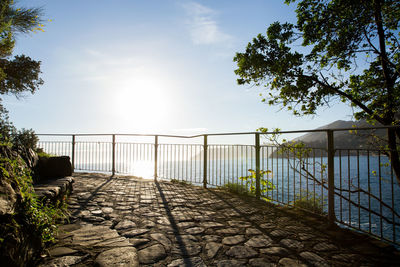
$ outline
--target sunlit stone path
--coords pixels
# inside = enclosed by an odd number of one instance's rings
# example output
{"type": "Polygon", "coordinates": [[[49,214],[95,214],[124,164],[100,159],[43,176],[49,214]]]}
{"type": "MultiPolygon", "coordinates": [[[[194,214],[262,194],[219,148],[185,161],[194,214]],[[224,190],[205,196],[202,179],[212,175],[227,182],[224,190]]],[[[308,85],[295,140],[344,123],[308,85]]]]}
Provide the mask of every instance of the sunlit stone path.
{"type": "Polygon", "coordinates": [[[157,182],[131,177],[111,177],[104,174],[80,173],[75,175],[74,191],[69,200],[70,222],[62,227],[56,245],[49,249],[49,256],[44,259],[40,266],[212,266],[381,266],[398,266],[400,262],[400,254],[390,246],[386,246],[379,242],[374,242],[362,236],[339,230],[327,230],[324,223],[309,216],[247,198],[241,198],[219,190],[209,190],[189,185],[161,181],[157,182]]]}

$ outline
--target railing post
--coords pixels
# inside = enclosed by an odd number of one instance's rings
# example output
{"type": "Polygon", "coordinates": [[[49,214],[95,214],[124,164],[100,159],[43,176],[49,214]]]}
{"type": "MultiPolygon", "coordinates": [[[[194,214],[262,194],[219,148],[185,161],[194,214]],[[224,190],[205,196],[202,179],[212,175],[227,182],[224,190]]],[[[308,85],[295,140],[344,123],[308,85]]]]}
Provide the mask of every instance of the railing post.
{"type": "Polygon", "coordinates": [[[75,164],[75,135],[72,135],[72,147],[71,158],[72,172],[74,172],[75,164]]]}
{"type": "Polygon", "coordinates": [[[335,152],[334,147],[334,137],[333,133],[335,133],[331,130],[327,130],[327,139],[328,161],[328,222],[329,226],[333,226],[334,225],[336,220],[335,213],[334,192],[335,188],[334,179],[334,156],[335,152]]]}
{"type": "Polygon", "coordinates": [[[206,188],[207,188],[207,160],[208,148],[207,135],[204,135],[204,158],[203,175],[203,187],[206,188]]]}
{"type": "Polygon", "coordinates": [[[112,174],[114,177],[115,173],[115,143],[116,145],[115,140],[115,134],[113,134],[112,137],[112,174]]]}
{"type": "Polygon", "coordinates": [[[157,171],[158,161],[158,137],[159,136],[155,135],[154,148],[154,160],[155,158],[154,163],[154,179],[156,182],[158,175],[157,171]]]}
{"type": "Polygon", "coordinates": [[[259,199],[260,199],[261,195],[260,180],[260,135],[259,133],[255,133],[255,143],[256,165],[256,198],[259,199]]]}

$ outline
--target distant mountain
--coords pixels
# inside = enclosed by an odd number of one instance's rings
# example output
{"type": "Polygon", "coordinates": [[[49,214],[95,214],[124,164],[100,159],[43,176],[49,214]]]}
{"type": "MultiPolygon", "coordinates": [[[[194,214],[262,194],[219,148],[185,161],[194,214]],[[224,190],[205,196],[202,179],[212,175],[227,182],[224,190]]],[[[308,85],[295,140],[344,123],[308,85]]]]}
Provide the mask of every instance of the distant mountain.
{"type": "MultiPolygon", "coordinates": [[[[340,149],[362,149],[371,148],[371,144],[376,142],[371,137],[372,133],[382,138],[386,137],[386,129],[381,129],[379,130],[361,130],[356,133],[351,133],[347,130],[339,131],[334,131],[334,144],[335,148],[340,149]]],[[[308,147],[317,148],[326,148],[327,144],[327,136],[326,132],[311,132],[299,137],[294,139],[293,141],[305,143],[308,147]]],[[[374,127],[365,121],[348,121],[338,120],[334,122],[323,126],[316,129],[343,129],[357,127],[374,127]]]]}
{"type": "MultiPolygon", "coordinates": [[[[347,151],[350,150],[350,155],[354,155],[358,152],[354,149],[377,149],[377,140],[372,137],[372,134],[384,140],[386,139],[386,129],[381,129],[379,130],[360,130],[355,133],[348,130],[338,131],[334,131],[334,145],[335,149],[343,149],[341,153],[343,155],[347,155],[347,151]]],[[[291,141],[304,143],[308,148],[317,148],[313,154],[318,157],[321,156],[326,156],[327,140],[327,132],[310,132],[294,139],[291,141]]],[[[347,121],[339,120],[316,129],[338,129],[361,128],[374,127],[365,121],[347,121]]],[[[283,155],[275,151],[270,154],[276,157],[280,157],[283,155]]],[[[361,155],[365,153],[365,151],[360,151],[361,155]]]]}

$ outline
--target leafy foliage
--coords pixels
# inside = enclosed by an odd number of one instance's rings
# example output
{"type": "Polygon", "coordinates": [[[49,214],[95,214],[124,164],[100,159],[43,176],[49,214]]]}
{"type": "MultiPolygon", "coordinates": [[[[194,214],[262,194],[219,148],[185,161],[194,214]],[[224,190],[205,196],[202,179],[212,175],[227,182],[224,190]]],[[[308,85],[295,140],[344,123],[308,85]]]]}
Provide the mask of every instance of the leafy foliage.
{"type": "Polygon", "coordinates": [[[326,215],[323,208],[323,197],[316,194],[309,193],[304,195],[297,195],[295,200],[291,202],[292,205],[298,208],[304,209],[316,214],[322,215],[326,215]]]}
{"type": "MultiPolygon", "coordinates": [[[[259,171],[260,181],[260,189],[261,197],[265,200],[269,201],[268,196],[267,198],[267,193],[269,190],[273,190],[275,187],[271,181],[269,180],[268,176],[272,176],[272,171],[268,170],[264,171],[265,170],[261,170],[259,171]]],[[[252,169],[249,169],[250,175],[241,177],[239,177],[239,179],[245,182],[245,187],[249,192],[252,195],[256,195],[256,171],[252,169]]]]}
{"type": "MultiPolygon", "coordinates": [[[[26,92],[35,93],[44,82],[39,76],[41,72],[40,67],[41,62],[33,60],[29,57],[24,55],[18,55],[11,59],[16,40],[15,39],[17,34],[24,33],[24,34],[37,31],[43,31],[42,16],[42,9],[38,8],[32,8],[16,7],[13,0],[2,0],[0,3],[0,95],[11,94],[18,97],[26,92]]],[[[10,133],[14,130],[12,124],[8,119],[7,112],[1,103],[0,97],[0,133],[3,138],[7,138],[10,133]]]]}
{"type": "MultiPolygon", "coordinates": [[[[276,22],[270,25],[265,36],[260,34],[249,43],[244,53],[237,53],[234,59],[239,67],[235,72],[240,77],[237,83],[264,85],[269,91],[262,99],[270,104],[281,104],[296,115],[315,114],[317,108],[328,104],[337,97],[357,108],[356,118],[366,118],[373,121],[378,121],[385,125],[397,124],[394,115],[398,112],[400,95],[399,84],[400,64],[399,37],[400,5],[398,1],[350,1],[340,0],[328,1],[304,0],[297,3],[297,25],[276,22]],[[297,49],[300,44],[306,49],[297,49]]],[[[285,1],[288,3],[297,1],[285,1]]]]}
{"type": "MultiPolygon", "coordinates": [[[[54,204],[46,203],[46,204],[39,200],[33,189],[32,180],[30,170],[26,168],[20,157],[0,156],[0,176],[1,178],[12,182],[10,183],[15,184],[15,188],[21,196],[21,204],[14,215],[13,224],[11,225],[1,225],[1,236],[5,236],[8,231],[18,232],[23,227],[30,229],[37,236],[38,236],[43,245],[46,243],[54,241],[57,228],[56,226],[58,220],[66,218],[66,204],[64,200],[58,202],[54,204]]],[[[4,147],[11,147],[11,143],[3,143],[0,144],[2,151],[4,147]]]]}
{"type": "MultiPolygon", "coordinates": [[[[360,1],[336,0],[325,1],[313,0],[286,0],[287,5],[296,1],[297,24],[275,22],[269,26],[265,36],[260,34],[248,44],[245,52],[236,54],[234,59],[238,67],[234,72],[240,77],[236,80],[240,84],[252,84],[266,86],[262,101],[272,105],[280,105],[298,116],[315,114],[319,107],[326,106],[341,100],[354,108],[356,119],[365,119],[372,124],[378,122],[384,125],[400,125],[398,117],[400,110],[400,2],[396,0],[382,0],[360,1]]],[[[400,128],[388,130],[388,145],[391,163],[400,185],[400,162],[396,139],[400,138],[400,128]]]]}
{"type": "Polygon", "coordinates": [[[13,145],[18,147],[19,146],[29,149],[36,150],[37,148],[37,144],[39,140],[33,129],[26,129],[22,128],[21,130],[15,132],[12,136],[12,141],[13,145]]]}
{"type": "Polygon", "coordinates": [[[254,194],[250,193],[249,189],[244,185],[239,183],[234,183],[228,182],[223,185],[222,188],[230,192],[237,194],[243,195],[254,196],[254,194]]]}

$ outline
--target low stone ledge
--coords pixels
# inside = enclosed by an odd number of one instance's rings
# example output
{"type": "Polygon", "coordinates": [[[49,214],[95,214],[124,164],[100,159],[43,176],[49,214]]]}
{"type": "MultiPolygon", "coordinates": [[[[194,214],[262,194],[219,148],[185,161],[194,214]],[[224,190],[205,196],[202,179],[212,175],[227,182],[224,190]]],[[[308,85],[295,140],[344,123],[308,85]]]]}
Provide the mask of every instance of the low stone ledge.
{"type": "Polygon", "coordinates": [[[74,182],[74,178],[70,176],[68,177],[58,178],[58,179],[42,181],[41,183],[37,184],[34,185],[34,188],[35,192],[39,198],[39,199],[43,199],[46,201],[55,201],[72,192],[72,185],[74,182]]]}

